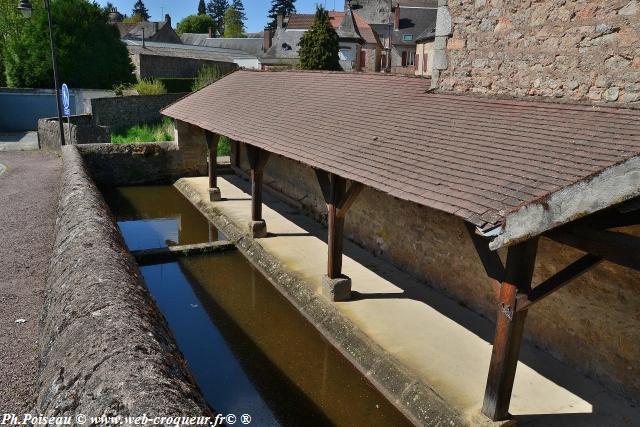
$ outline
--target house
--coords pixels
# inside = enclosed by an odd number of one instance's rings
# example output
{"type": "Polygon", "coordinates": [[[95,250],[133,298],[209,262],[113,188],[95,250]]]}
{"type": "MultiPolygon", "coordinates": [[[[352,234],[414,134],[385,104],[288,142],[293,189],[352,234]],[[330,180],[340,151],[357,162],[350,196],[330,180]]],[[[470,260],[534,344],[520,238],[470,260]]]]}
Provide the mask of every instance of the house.
{"type": "Polygon", "coordinates": [[[248,54],[258,56],[264,53],[263,44],[264,46],[264,33],[246,33],[244,38],[235,38],[211,37],[214,35],[210,32],[209,34],[193,33],[184,33],[180,35],[183,44],[188,45],[208,47],[220,49],[231,49],[244,52],[248,54]]]}
{"type": "Polygon", "coordinates": [[[182,44],[182,42],[180,38],[173,28],[172,28],[170,15],[166,14],[165,16],[165,20],[160,22],[152,22],[144,21],[134,24],[127,24],[123,22],[117,22],[115,23],[120,33],[121,38],[125,40],[142,40],[143,36],[144,39],[153,42],[182,44]]]}
{"type": "MultiPolygon", "coordinates": [[[[365,19],[347,8],[347,12],[328,12],[331,25],[339,35],[339,51],[340,63],[345,71],[380,71],[381,45],[376,35],[365,19]]],[[[299,60],[298,50],[300,41],[304,33],[312,26],[314,19],[314,14],[294,14],[287,17],[280,17],[275,33],[271,39],[270,30],[265,30],[264,42],[265,46],[265,53],[261,59],[264,68],[285,67],[290,67],[298,64],[299,60]]]]}
{"type": "Polygon", "coordinates": [[[229,71],[238,67],[253,69],[258,69],[260,65],[257,57],[238,50],[224,49],[168,43],[147,42],[143,45],[141,41],[124,39],[123,41],[126,45],[133,63],[136,69],[135,73],[139,79],[164,77],[177,78],[192,78],[197,76],[200,69],[207,66],[217,66],[229,71]]]}
{"type": "Polygon", "coordinates": [[[423,42],[421,47],[421,55],[428,54],[429,48],[424,46],[425,42],[432,42],[435,35],[435,31],[437,15],[437,7],[432,7],[430,2],[421,2],[421,6],[415,6],[411,3],[402,2],[396,4],[388,15],[386,22],[369,24],[376,33],[382,44],[385,53],[381,59],[381,67],[389,70],[394,73],[424,75],[425,73],[418,66],[417,49],[419,41],[423,42]],[[390,50],[390,63],[386,57],[390,50]],[[412,6],[405,6],[405,4],[412,4],[412,6]]]}

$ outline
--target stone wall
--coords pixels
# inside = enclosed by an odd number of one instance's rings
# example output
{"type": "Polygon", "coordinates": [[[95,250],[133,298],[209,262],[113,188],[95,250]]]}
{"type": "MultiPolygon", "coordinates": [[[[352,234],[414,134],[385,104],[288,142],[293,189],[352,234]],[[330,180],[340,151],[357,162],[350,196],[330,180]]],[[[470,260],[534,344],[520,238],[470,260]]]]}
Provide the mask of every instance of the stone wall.
{"type": "Polygon", "coordinates": [[[210,411],[192,377],[163,318],[149,294],[135,261],[126,249],[114,220],[100,193],[89,177],[75,146],[65,146],[63,150],[64,171],[56,225],[56,238],[48,275],[40,345],[41,357],[35,413],[47,416],[71,416],[75,423],[77,413],[92,416],[110,415],[133,416],[211,416],[210,411]]]}
{"type": "Polygon", "coordinates": [[[449,0],[448,4],[452,22],[452,35],[447,44],[448,68],[441,73],[440,88],[444,90],[525,96],[543,96],[595,102],[605,102],[640,106],[640,0],[628,0],[449,0]]]}
{"type": "MultiPolygon", "coordinates": [[[[585,373],[598,378],[612,388],[622,388],[634,399],[640,399],[640,329],[638,325],[640,309],[640,273],[608,263],[603,263],[592,271],[546,299],[529,312],[525,334],[526,338],[585,373]]],[[[350,239],[466,305],[489,318],[495,318],[497,295],[480,262],[462,221],[451,215],[394,198],[367,187],[358,198],[346,217],[345,234],[350,239]]],[[[285,195],[292,202],[318,220],[326,223],[326,208],[313,170],[305,165],[272,154],[265,170],[265,183],[285,195]]],[[[539,283],[577,258],[582,254],[575,250],[542,238],[539,248],[534,283],[539,283]]],[[[249,170],[243,146],[240,146],[240,165],[243,170],[249,170]]],[[[633,231],[640,235],[640,227],[633,231]]]]}
{"type": "Polygon", "coordinates": [[[136,185],[156,183],[172,183],[180,177],[207,175],[207,148],[203,131],[199,128],[177,121],[176,126],[176,142],[118,144],[91,144],[77,147],[87,165],[95,182],[99,185],[136,185]]]}
{"type": "MultiPolygon", "coordinates": [[[[65,142],[68,145],[99,143],[110,143],[110,135],[106,128],[94,125],[90,115],[78,115],[69,117],[71,125],[67,124],[67,119],[63,117],[65,142]]],[[[38,138],[40,148],[51,151],[59,152],[61,148],[59,122],[57,118],[38,119],[38,138]]]]}
{"type": "Polygon", "coordinates": [[[186,95],[185,93],[179,93],[177,94],[151,95],[141,96],[124,96],[105,98],[97,98],[91,100],[91,112],[95,124],[107,127],[111,130],[115,130],[134,125],[144,123],[157,122],[161,120],[160,110],[186,95]]]}
{"type": "Polygon", "coordinates": [[[137,57],[134,62],[136,66],[136,73],[139,78],[172,77],[170,78],[195,78],[202,67],[213,66],[223,69],[224,75],[238,68],[236,64],[232,62],[213,61],[200,59],[151,55],[133,55],[137,57]]]}

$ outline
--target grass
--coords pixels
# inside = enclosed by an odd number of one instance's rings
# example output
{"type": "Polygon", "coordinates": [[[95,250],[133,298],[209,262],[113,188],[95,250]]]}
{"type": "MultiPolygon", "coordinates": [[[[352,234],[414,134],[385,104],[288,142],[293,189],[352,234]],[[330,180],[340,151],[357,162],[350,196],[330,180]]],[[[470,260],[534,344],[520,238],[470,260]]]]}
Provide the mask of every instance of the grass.
{"type": "Polygon", "coordinates": [[[144,142],[154,142],[173,141],[174,137],[174,128],[171,119],[165,118],[161,123],[136,125],[125,129],[111,135],[111,142],[117,144],[135,143],[144,142]]]}
{"type": "MultiPolygon", "coordinates": [[[[155,142],[174,141],[174,126],[172,120],[168,118],[164,118],[162,122],[132,126],[121,131],[111,135],[111,142],[116,144],[155,142]]],[[[218,143],[217,152],[217,156],[226,156],[230,155],[230,140],[222,135],[218,143]]]]}

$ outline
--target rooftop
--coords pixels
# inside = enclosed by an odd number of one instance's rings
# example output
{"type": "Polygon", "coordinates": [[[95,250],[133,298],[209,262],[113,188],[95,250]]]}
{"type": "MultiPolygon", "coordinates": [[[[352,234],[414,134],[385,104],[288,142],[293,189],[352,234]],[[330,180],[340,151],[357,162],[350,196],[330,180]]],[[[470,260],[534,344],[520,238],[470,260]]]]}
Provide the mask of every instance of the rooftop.
{"type": "Polygon", "coordinates": [[[123,40],[124,41],[130,54],[135,54],[187,58],[227,62],[232,62],[239,59],[255,59],[256,56],[240,50],[181,44],[152,42],[145,42],[145,48],[142,47],[142,42],[137,40],[123,40]]]}
{"type": "Polygon", "coordinates": [[[366,185],[393,196],[455,215],[496,237],[492,245],[498,247],[535,235],[584,215],[637,196],[640,192],[640,111],[617,108],[484,98],[428,92],[425,79],[361,73],[283,72],[276,73],[239,71],[165,108],[163,114],[366,185]]]}

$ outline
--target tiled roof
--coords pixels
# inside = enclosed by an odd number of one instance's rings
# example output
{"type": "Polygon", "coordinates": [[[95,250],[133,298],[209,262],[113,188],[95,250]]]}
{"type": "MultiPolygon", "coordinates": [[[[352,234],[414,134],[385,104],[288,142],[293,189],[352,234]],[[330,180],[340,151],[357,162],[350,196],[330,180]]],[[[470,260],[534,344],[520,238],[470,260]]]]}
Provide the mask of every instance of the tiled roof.
{"type": "MultiPolygon", "coordinates": [[[[312,26],[314,19],[314,14],[294,14],[289,17],[289,20],[286,29],[289,30],[304,30],[308,29],[312,26]]],[[[359,33],[367,44],[376,44],[377,40],[373,30],[364,18],[354,12],[353,14],[357,27],[359,33]]],[[[337,30],[340,26],[346,13],[342,12],[330,11],[328,13],[332,27],[337,30]]]]}
{"type": "Polygon", "coordinates": [[[501,224],[507,215],[576,183],[589,182],[595,175],[640,153],[640,111],[590,106],[528,101],[505,100],[426,92],[427,86],[425,79],[357,73],[281,72],[277,73],[239,71],[167,107],[163,114],[367,185],[396,197],[453,214],[485,230],[501,224]]]}

